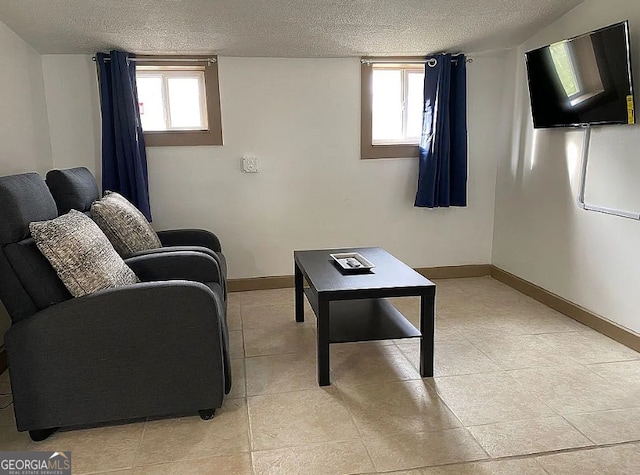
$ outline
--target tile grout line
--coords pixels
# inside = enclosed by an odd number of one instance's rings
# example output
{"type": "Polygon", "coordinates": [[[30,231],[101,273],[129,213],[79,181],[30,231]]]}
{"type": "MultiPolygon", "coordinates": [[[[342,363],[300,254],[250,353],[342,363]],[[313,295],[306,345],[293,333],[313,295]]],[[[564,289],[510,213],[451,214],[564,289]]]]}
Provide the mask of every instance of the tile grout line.
{"type": "Polygon", "coordinates": [[[554,475],[546,469],[537,459],[538,458],[535,458],[533,459],[536,464],[545,474],[550,475],[554,475]]]}
{"type": "MultiPolygon", "coordinates": [[[[571,362],[573,362],[588,369],[586,365],[591,363],[585,363],[579,359],[578,359],[573,356],[566,350],[561,346],[559,346],[550,342],[545,342],[545,340],[541,337],[555,334],[554,333],[546,333],[544,334],[537,334],[535,335],[538,340],[552,348],[562,354],[571,362]]],[[[582,333],[585,331],[577,331],[575,332],[562,332],[565,333],[582,333]]],[[[588,329],[589,331],[593,331],[592,329],[588,329]]],[[[630,361],[635,361],[633,360],[627,360],[630,361]]]]}
{"type": "Polygon", "coordinates": [[[500,457],[490,457],[486,459],[482,459],[478,460],[448,463],[435,465],[428,465],[407,469],[400,469],[376,473],[394,474],[399,472],[403,473],[407,471],[414,471],[433,468],[448,467],[453,467],[472,464],[486,464],[494,462],[508,461],[527,460],[532,459],[543,469],[545,473],[549,473],[537,460],[538,458],[560,454],[566,454],[575,452],[595,450],[605,448],[616,447],[621,446],[638,444],[640,440],[635,441],[628,441],[612,444],[608,444],[600,446],[592,446],[578,447],[526,454],[504,456],[500,457]]]}
{"type": "MultiPolygon", "coordinates": [[[[551,411],[552,414],[562,416],[559,412],[550,406],[544,401],[543,401],[541,397],[536,394],[532,394],[539,403],[551,411]]],[[[512,375],[509,371],[505,371],[505,374],[520,388],[524,391],[528,391],[526,387],[512,375]]],[[[516,371],[518,370],[513,370],[516,371]]]]}
{"type": "Polygon", "coordinates": [[[478,346],[477,345],[472,342],[474,341],[469,340],[472,346],[491,361],[500,369],[502,373],[507,374],[507,369],[504,368],[499,362],[484,351],[478,346]]]}
{"type": "Polygon", "coordinates": [[[481,449],[485,454],[488,458],[484,460],[494,460],[494,457],[491,456],[487,450],[483,445],[474,435],[469,429],[470,428],[463,425],[463,429],[467,432],[467,434],[471,436],[471,437],[481,449]]]}
{"type": "Polygon", "coordinates": [[[463,426],[469,428],[478,428],[482,427],[493,426],[503,424],[518,423],[523,422],[540,420],[549,419],[556,419],[563,416],[559,414],[551,414],[553,415],[534,417],[530,417],[497,422],[493,422],[463,426]]]}
{"type": "Polygon", "coordinates": [[[248,452],[251,474],[255,475],[255,471],[253,453],[254,453],[253,446],[253,441],[251,423],[251,419],[249,413],[249,401],[248,382],[246,360],[245,341],[244,343],[245,335],[245,331],[243,314],[244,314],[243,310],[244,306],[241,301],[239,303],[242,335],[243,353],[243,363],[245,374],[245,393],[244,397],[245,403],[247,422],[247,436],[249,448],[249,454],[248,452]]]}
{"type": "Polygon", "coordinates": [[[132,471],[138,466],[137,463],[140,456],[141,449],[143,440],[146,432],[148,421],[149,423],[149,418],[145,418],[145,420],[141,433],[140,439],[138,443],[138,446],[131,469],[132,471]]]}
{"type": "Polygon", "coordinates": [[[249,452],[239,452],[237,453],[223,454],[207,456],[197,456],[194,458],[190,458],[178,460],[173,460],[143,464],[131,467],[109,469],[105,471],[95,472],[86,472],[76,475],[96,475],[107,474],[127,470],[137,470],[148,467],[157,467],[182,463],[191,463],[204,461],[214,459],[233,457],[238,456],[249,455],[249,452]]]}
{"type": "Polygon", "coordinates": [[[580,415],[590,415],[602,413],[614,412],[631,410],[636,409],[640,409],[640,400],[637,405],[630,406],[626,407],[615,408],[609,409],[587,411],[583,411],[572,413],[562,414],[567,416],[580,415]]]}
{"type": "Polygon", "coordinates": [[[627,441],[616,443],[591,446],[575,447],[535,453],[531,454],[499,457],[491,459],[498,461],[525,458],[535,458],[559,454],[594,450],[606,448],[630,445],[635,445],[639,443],[640,439],[639,440],[627,441]]]}
{"type": "Polygon", "coordinates": [[[594,447],[596,447],[600,445],[598,444],[586,434],[582,431],[569,420],[562,414],[560,414],[560,417],[568,424],[579,433],[592,443],[594,447]]]}

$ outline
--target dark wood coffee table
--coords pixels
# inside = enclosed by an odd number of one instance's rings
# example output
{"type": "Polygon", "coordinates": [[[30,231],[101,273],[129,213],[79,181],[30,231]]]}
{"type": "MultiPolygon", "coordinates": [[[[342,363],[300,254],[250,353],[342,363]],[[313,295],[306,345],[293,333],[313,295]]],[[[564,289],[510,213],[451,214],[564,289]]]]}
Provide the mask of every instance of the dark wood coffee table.
{"type": "Polygon", "coordinates": [[[329,366],[329,344],[334,343],[410,338],[420,338],[420,373],[422,377],[433,377],[434,337],[434,305],[436,285],[381,248],[349,248],[343,249],[294,251],[295,275],[295,314],[297,322],[304,322],[304,309],[303,294],[306,295],[317,318],[317,360],[318,382],[320,386],[330,385],[329,366]],[[343,252],[358,252],[377,267],[366,273],[344,273],[329,255],[343,252]],[[387,297],[420,296],[420,330],[416,329],[386,298],[387,297]],[[304,288],[304,279],[309,283],[309,288],[304,288]]]}

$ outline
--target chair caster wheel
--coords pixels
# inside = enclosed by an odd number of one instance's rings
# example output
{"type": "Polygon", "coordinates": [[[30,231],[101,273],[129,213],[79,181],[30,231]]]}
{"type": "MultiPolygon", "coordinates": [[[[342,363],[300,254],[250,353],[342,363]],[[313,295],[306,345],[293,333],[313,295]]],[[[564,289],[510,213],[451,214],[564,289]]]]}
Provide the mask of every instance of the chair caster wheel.
{"type": "Polygon", "coordinates": [[[200,416],[202,420],[209,420],[213,418],[215,414],[215,409],[207,409],[205,410],[200,410],[198,411],[200,416]]]}
{"type": "Polygon", "coordinates": [[[30,438],[35,442],[39,442],[44,440],[47,438],[57,430],[57,428],[49,428],[51,429],[47,429],[33,430],[29,431],[30,438]]]}

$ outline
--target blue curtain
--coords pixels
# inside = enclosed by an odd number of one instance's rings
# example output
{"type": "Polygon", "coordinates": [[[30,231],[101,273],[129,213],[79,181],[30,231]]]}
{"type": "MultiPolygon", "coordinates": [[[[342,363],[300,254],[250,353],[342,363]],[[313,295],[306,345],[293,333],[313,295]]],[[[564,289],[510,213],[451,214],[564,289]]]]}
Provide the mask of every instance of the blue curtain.
{"type": "Polygon", "coordinates": [[[151,221],[149,198],[147,164],[145,146],[138,105],[135,68],[135,61],[128,61],[133,55],[125,52],[111,50],[110,54],[98,53],[96,57],[98,68],[100,91],[102,122],[102,181],[103,189],[120,193],[130,201],[151,221]]]}
{"type": "Polygon", "coordinates": [[[461,54],[453,57],[449,54],[440,54],[434,57],[437,63],[433,66],[425,64],[423,127],[420,145],[418,187],[414,206],[432,208],[436,207],[467,206],[467,136],[466,113],[466,57],[461,54]]]}

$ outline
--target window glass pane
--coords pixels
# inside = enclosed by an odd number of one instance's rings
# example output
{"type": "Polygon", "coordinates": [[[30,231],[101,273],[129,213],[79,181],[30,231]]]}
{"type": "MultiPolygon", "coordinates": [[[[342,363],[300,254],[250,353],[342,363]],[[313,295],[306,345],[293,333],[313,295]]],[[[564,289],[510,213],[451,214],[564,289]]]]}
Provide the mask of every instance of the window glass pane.
{"type": "Polygon", "coordinates": [[[200,91],[200,81],[198,77],[168,77],[168,84],[170,111],[172,128],[184,128],[199,129],[203,128],[201,116],[200,91]]]}
{"type": "Polygon", "coordinates": [[[137,86],[139,105],[142,127],[144,131],[155,131],[166,130],[165,118],[164,115],[162,93],[162,76],[137,76],[137,86]]]}
{"type": "Polygon", "coordinates": [[[402,71],[390,69],[373,69],[372,74],[372,141],[397,140],[402,139],[402,71]]]}
{"type": "Polygon", "coordinates": [[[407,75],[408,76],[407,93],[407,124],[406,137],[416,139],[420,137],[422,130],[423,108],[423,98],[424,76],[424,72],[414,72],[410,71],[407,75]]]}

